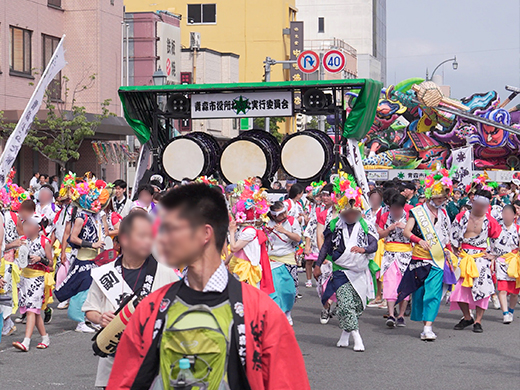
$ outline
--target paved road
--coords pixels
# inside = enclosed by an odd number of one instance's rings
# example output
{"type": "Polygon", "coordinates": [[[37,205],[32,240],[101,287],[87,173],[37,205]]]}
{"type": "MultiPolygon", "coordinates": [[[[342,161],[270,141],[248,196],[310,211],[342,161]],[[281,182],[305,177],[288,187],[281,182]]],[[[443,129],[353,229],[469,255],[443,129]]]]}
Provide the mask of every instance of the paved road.
{"type": "MultiPolygon", "coordinates": [[[[316,290],[301,287],[301,291],[304,297],[296,303],[293,316],[295,324],[294,328],[305,359],[312,389],[342,390],[347,389],[380,389],[391,390],[426,389],[430,390],[451,389],[458,390],[513,389],[518,388],[520,375],[520,316],[516,313],[514,324],[502,325],[500,311],[490,310],[485,314],[484,334],[475,334],[470,330],[454,331],[453,326],[461,316],[458,312],[449,312],[443,304],[435,328],[439,339],[431,344],[418,339],[422,325],[408,321],[407,328],[388,329],[384,327],[383,309],[367,309],[361,318],[361,331],[367,351],[363,353],[356,353],[349,349],[339,349],[334,347],[341,332],[336,319],[332,319],[328,325],[319,324],[320,310],[316,290]]],[[[67,320],[65,311],[56,311],[55,317],[48,328],[51,335],[51,348],[43,351],[32,348],[27,354],[16,351],[10,347],[11,341],[20,339],[21,331],[17,332],[18,336],[4,337],[0,345],[0,390],[55,389],[92,389],[97,360],[91,353],[91,336],[74,332],[74,324],[67,320]]]]}

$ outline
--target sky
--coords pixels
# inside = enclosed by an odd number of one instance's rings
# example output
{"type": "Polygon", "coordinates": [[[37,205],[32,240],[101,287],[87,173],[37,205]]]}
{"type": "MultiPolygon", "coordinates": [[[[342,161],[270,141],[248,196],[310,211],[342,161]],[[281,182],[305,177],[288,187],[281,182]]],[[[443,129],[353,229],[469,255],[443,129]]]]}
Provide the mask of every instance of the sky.
{"type": "MultiPolygon", "coordinates": [[[[520,0],[387,0],[387,84],[391,85],[410,77],[425,77],[426,67],[431,72],[441,61],[457,56],[458,70],[454,71],[450,62],[438,69],[436,74],[444,74],[444,85],[451,85],[451,97],[460,98],[476,93],[496,90],[503,100],[510,94],[504,89],[505,85],[520,87],[520,0]]],[[[520,105],[520,94],[514,102],[520,105]]]]}

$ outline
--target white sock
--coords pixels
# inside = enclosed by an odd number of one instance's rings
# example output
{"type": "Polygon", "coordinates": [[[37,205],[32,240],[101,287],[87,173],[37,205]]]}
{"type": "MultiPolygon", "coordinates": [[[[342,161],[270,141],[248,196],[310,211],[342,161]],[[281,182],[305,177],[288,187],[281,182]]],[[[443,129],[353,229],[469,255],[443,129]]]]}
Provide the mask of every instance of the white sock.
{"type": "Polygon", "coordinates": [[[29,349],[31,340],[30,338],[24,338],[23,342],[21,343],[28,349],[29,349]]]}
{"type": "Polygon", "coordinates": [[[341,335],[340,338],[339,342],[342,343],[346,343],[348,344],[350,336],[350,332],[343,330],[341,335]]]}
{"type": "Polygon", "coordinates": [[[432,326],[426,326],[425,324],[424,329],[424,333],[432,332],[432,326]]]}
{"type": "Polygon", "coordinates": [[[42,336],[42,343],[48,346],[50,343],[50,339],[48,334],[42,336]]]}

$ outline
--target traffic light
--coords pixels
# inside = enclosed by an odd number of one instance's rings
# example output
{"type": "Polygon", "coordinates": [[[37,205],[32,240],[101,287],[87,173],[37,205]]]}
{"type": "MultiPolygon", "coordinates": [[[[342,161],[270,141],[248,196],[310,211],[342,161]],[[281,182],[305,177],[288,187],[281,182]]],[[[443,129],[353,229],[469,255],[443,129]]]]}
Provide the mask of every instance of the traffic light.
{"type": "Polygon", "coordinates": [[[191,107],[190,106],[190,99],[182,94],[175,94],[169,96],[167,101],[166,108],[166,115],[172,118],[179,119],[190,118],[191,107]]]}
{"type": "Polygon", "coordinates": [[[324,93],[322,90],[316,89],[309,89],[304,92],[303,99],[303,103],[302,112],[308,115],[324,115],[334,112],[334,108],[332,94],[328,93],[324,93]]]}

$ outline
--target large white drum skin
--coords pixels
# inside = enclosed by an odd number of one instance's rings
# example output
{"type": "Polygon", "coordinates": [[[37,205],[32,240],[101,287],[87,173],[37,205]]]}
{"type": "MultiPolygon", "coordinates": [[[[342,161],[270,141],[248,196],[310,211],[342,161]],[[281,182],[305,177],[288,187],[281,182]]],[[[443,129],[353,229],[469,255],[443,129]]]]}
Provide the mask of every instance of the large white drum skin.
{"type": "Polygon", "coordinates": [[[289,139],[284,145],[281,151],[281,161],[282,165],[289,175],[295,178],[302,179],[311,178],[320,173],[324,166],[325,160],[325,153],[322,145],[316,138],[302,133],[289,139]]]}
{"type": "Polygon", "coordinates": [[[172,142],[166,147],[163,153],[163,166],[166,173],[172,178],[177,181],[180,181],[185,178],[193,180],[199,176],[203,170],[205,161],[203,152],[200,146],[193,140],[184,138],[180,138],[172,142]]]}
{"type": "Polygon", "coordinates": [[[236,183],[246,179],[255,176],[263,177],[267,169],[267,161],[264,153],[258,145],[252,142],[245,140],[238,140],[238,141],[230,143],[223,151],[220,162],[221,170],[226,179],[232,183],[236,183]]]}

